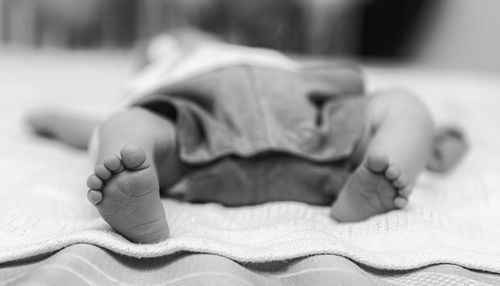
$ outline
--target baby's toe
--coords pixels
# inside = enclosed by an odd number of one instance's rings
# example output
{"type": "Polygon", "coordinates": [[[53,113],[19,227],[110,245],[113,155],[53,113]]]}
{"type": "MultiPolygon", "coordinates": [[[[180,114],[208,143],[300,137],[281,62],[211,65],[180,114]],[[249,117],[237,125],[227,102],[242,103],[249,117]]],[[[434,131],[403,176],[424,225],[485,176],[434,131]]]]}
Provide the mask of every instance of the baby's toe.
{"type": "Polygon", "coordinates": [[[405,207],[408,204],[408,200],[405,198],[399,196],[394,199],[394,203],[395,207],[400,209],[405,207]]]}
{"type": "Polygon", "coordinates": [[[406,175],[402,174],[396,179],[391,183],[398,189],[402,189],[408,186],[409,182],[406,175]]]}
{"type": "Polygon", "coordinates": [[[389,166],[389,159],[387,155],[383,154],[369,154],[367,157],[366,163],[368,168],[372,171],[378,173],[384,172],[389,166]]]}
{"type": "Polygon", "coordinates": [[[120,173],[124,168],[121,160],[119,156],[115,154],[112,155],[105,159],[103,163],[106,168],[113,173],[120,173]]]}
{"type": "Polygon", "coordinates": [[[101,201],[103,197],[101,192],[96,190],[92,190],[92,189],[88,191],[87,196],[88,200],[94,205],[96,205],[101,201]]]}
{"type": "Polygon", "coordinates": [[[401,176],[401,171],[393,165],[392,165],[388,167],[385,173],[386,178],[391,181],[393,181],[397,179],[401,176]]]}
{"type": "Polygon", "coordinates": [[[399,196],[406,198],[408,198],[411,194],[413,190],[413,186],[411,185],[409,185],[399,191],[398,192],[399,196]]]}
{"type": "Polygon", "coordinates": [[[97,165],[94,171],[95,175],[97,175],[101,180],[105,181],[109,179],[112,175],[111,171],[107,169],[104,165],[105,164],[100,164],[98,165],[97,165]]]}
{"type": "Polygon", "coordinates": [[[128,144],[122,148],[120,153],[121,155],[122,161],[125,167],[126,168],[130,170],[135,170],[140,168],[141,169],[145,167],[147,167],[150,165],[144,166],[144,164],[147,158],[146,154],[143,149],[137,146],[138,145],[128,144]]]}
{"type": "Polygon", "coordinates": [[[103,186],[103,182],[97,175],[93,174],[89,176],[87,180],[87,185],[89,189],[96,190],[100,190],[103,186]]]}

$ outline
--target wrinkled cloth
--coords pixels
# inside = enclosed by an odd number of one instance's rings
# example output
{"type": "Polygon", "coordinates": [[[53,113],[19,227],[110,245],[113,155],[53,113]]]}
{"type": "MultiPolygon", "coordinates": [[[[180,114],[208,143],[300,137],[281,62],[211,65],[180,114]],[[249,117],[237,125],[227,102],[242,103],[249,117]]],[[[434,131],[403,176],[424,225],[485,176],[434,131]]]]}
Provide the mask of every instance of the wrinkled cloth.
{"type": "MultiPolygon", "coordinates": [[[[216,201],[231,205],[252,204],[278,200],[299,200],[314,204],[329,204],[344,184],[352,168],[349,160],[356,144],[363,136],[367,98],[360,93],[349,94],[342,89],[334,69],[315,67],[292,71],[247,64],[237,64],[206,72],[162,87],[138,100],[134,105],[142,106],[165,116],[175,123],[181,160],[194,168],[175,190],[183,194],[183,198],[190,201],[216,201]]],[[[339,65],[339,70],[347,67],[339,65]]]]}
{"type": "MultiPolygon", "coordinates": [[[[365,113],[368,97],[364,95],[363,79],[358,67],[346,61],[334,61],[305,65],[295,61],[275,51],[210,42],[186,49],[172,38],[160,37],[154,42],[155,51],[150,53],[150,62],[136,77],[130,86],[129,95],[131,99],[125,100],[126,106],[134,105],[145,107],[170,119],[176,126],[181,161],[190,167],[187,175],[175,186],[168,191],[171,196],[178,196],[187,201],[218,202],[228,205],[245,205],[284,200],[292,200],[321,205],[332,203],[354,168],[352,157],[354,148],[365,134],[365,113]]],[[[445,172],[458,163],[467,150],[467,143],[462,133],[454,127],[440,128],[436,135],[434,153],[427,166],[430,171],[445,172]]]]}

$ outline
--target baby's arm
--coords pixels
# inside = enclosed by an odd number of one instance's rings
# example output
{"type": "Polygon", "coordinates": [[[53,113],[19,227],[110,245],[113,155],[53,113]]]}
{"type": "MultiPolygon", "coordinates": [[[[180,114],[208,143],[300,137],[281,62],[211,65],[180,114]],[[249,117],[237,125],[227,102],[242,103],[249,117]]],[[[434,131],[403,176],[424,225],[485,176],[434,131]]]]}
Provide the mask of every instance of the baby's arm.
{"type": "Polygon", "coordinates": [[[69,112],[53,109],[44,109],[30,112],[25,120],[33,131],[42,136],[53,138],[79,149],[87,149],[92,133],[99,123],[99,120],[76,115],[69,112]]]}

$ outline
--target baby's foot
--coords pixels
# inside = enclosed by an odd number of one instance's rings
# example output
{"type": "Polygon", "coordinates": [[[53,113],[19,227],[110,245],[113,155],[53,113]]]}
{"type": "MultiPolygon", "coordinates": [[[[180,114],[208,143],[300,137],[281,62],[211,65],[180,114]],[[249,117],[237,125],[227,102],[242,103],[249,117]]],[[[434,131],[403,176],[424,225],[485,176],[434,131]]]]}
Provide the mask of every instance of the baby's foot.
{"type": "Polygon", "coordinates": [[[352,174],[336,200],[332,207],[331,214],[333,218],[340,222],[348,222],[364,220],[374,215],[384,213],[396,208],[403,208],[407,203],[409,195],[411,194],[412,188],[404,174],[402,174],[398,167],[389,163],[389,159],[386,155],[373,154],[368,156],[357,170],[352,174]]]}
{"type": "Polygon", "coordinates": [[[95,205],[103,218],[118,232],[131,241],[145,243],[152,243],[157,242],[168,237],[169,231],[163,207],[160,200],[158,179],[154,168],[143,150],[135,145],[126,145],[120,152],[121,158],[116,155],[110,156],[95,168],[95,173],[88,177],[87,184],[90,189],[88,193],[88,200],[95,205]]]}

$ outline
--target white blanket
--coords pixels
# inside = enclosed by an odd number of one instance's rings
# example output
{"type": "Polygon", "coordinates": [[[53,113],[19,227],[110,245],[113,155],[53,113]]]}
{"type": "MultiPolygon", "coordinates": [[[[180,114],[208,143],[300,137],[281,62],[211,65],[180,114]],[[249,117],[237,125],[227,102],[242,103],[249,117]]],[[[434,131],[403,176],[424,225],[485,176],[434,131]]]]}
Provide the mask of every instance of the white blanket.
{"type": "Polygon", "coordinates": [[[91,204],[86,201],[85,179],[91,169],[91,163],[86,154],[56,143],[30,135],[22,126],[22,115],[26,110],[47,102],[100,115],[110,110],[126,77],[128,62],[123,56],[83,54],[46,54],[42,57],[22,54],[3,53],[0,57],[0,123],[0,179],[3,185],[0,189],[0,262],[16,260],[54,251],[74,243],[91,243],[128,256],[153,257],[184,251],[215,253],[241,262],[258,262],[287,259],[321,253],[339,254],[373,267],[387,269],[409,269],[437,263],[452,263],[471,268],[500,273],[500,96],[500,83],[496,74],[459,72],[401,68],[368,68],[369,90],[399,85],[414,89],[427,103],[439,122],[458,123],[465,127],[471,143],[471,151],[459,167],[446,175],[422,174],[408,208],[377,216],[360,223],[340,224],[328,217],[329,208],[289,202],[272,203],[253,207],[227,208],[214,204],[194,205],[164,199],[164,204],[171,230],[171,238],[158,244],[142,245],[131,243],[112,230],[100,217],[91,204]]]}

